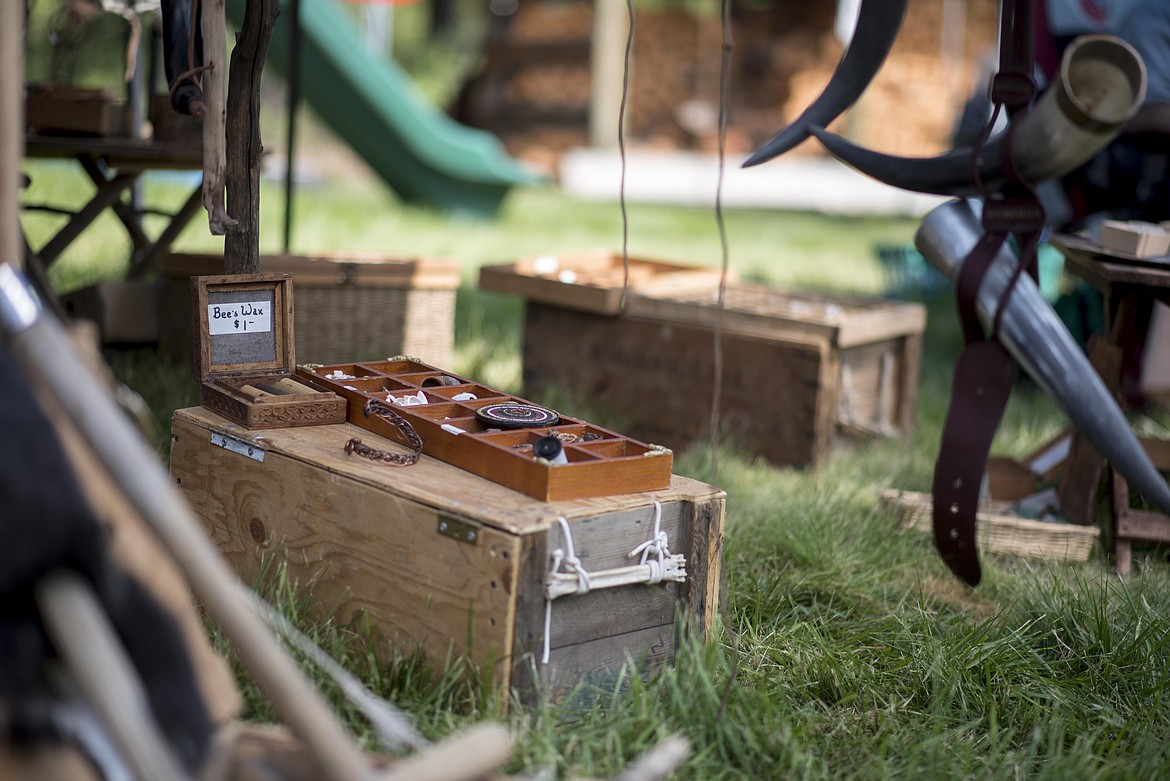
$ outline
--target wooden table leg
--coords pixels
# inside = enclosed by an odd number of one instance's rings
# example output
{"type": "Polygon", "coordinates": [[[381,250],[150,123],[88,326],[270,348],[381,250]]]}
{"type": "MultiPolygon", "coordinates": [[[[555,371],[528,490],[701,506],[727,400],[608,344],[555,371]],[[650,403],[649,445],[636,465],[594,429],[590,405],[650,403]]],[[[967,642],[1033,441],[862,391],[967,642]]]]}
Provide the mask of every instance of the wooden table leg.
{"type": "Polygon", "coordinates": [[[1130,500],[1127,481],[1116,470],[1112,470],[1111,507],[1111,522],[1112,526],[1111,543],[1115,570],[1119,575],[1124,577],[1130,573],[1132,566],[1132,540],[1127,535],[1125,520],[1128,513],[1130,500]]]}
{"type": "MultiPolygon", "coordinates": [[[[140,223],[139,215],[132,206],[126,203],[120,197],[111,204],[111,208],[119,218],[130,236],[135,248],[134,252],[135,258],[148,250],[152,243],[143,230],[140,223]]],[[[87,174],[99,189],[107,184],[111,178],[101,167],[96,159],[89,155],[79,155],[78,159],[87,174]]]]}
{"type": "Polygon", "coordinates": [[[202,206],[202,185],[195,188],[179,211],[174,214],[167,226],[157,239],[132,263],[127,278],[133,279],[142,277],[152,266],[156,257],[161,253],[166,251],[186,226],[194,217],[202,206]]]}
{"type": "Polygon", "coordinates": [[[96,193],[82,209],[74,214],[69,221],[37,254],[46,268],[52,264],[57,258],[77,237],[86,228],[106,209],[116,202],[125,190],[132,186],[138,177],[138,173],[120,173],[110,178],[104,185],[99,185],[96,193]]]}
{"type": "MultiPolygon", "coordinates": [[[[1062,514],[1071,521],[1083,524],[1095,524],[1094,501],[1105,462],[1103,458],[1078,431],[1074,435],[1070,450],[1069,461],[1060,485],[1059,491],[1062,514]]],[[[1090,362],[1108,389],[1116,396],[1119,390],[1121,372],[1122,352],[1118,347],[1101,337],[1095,336],[1090,339],[1088,350],[1090,362]]]]}

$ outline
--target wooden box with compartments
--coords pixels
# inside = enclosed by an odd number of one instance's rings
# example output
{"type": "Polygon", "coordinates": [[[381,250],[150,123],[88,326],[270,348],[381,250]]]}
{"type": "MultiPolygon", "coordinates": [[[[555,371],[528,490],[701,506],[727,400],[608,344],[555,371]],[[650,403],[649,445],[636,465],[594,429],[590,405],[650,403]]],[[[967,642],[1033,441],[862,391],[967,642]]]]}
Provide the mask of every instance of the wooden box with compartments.
{"type": "Polygon", "coordinates": [[[408,357],[401,356],[384,361],[299,367],[298,375],[309,382],[331,390],[349,400],[348,421],[538,499],[561,500],[660,489],[670,484],[673,460],[671,452],[510,395],[408,357]]]}
{"type": "Polygon", "coordinates": [[[343,622],[363,611],[380,639],[404,654],[419,651],[437,669],[452,655],[467,657],[500,689],[530,700],[539,690],[562,695],[577,684],[606,679],[631,659],[645,672],[668,666],[687,632],[706,636],[718,613],[725,498],[718,488],[673,474],[661,489],[551,502],[542,501],[427,455],[408,467],[347,455],[347,444],[355,437],[388,452],[406,453],[403,445],[351,424],[251,432],[203,408],[178,410],[173,417],[171,474],[219,548],[245,581],[253,584],[267,564],[284,561],[296,582],[312,585],[314,609],[343,622]]]}
{"type": "Polygon", "coordinates": [[[261,429],[343,423],[346,416],[346,400],[328,390],[294,375],[293,293],[291,275],[286,273],[193,277],[192,282],[195,377],[202,386],[202,403],[206,408],[248,428],[261,429]]]}
{"type": "MultiPolygon", "coordinates": [[[[652,272],[642,287],[630,286],[624,309],[597,307],[599,289],[620,296],[624,272],[620,261],[589,274],[587,288],[578,287],[579,273],[561,277],[538,274],[531,262],[482,268],[479,285],[495,292],[512,292],[527,297],[523,355],[524,393],[537,400],[552,394],[612,411],[632,436],[678,450],[709,434],[715,373],[717,324],[722,371],[720,429],[747,450],[780,465],[817,466],[841,440],[907,434],[914,426],[925,308],[919,304],[867,297],[782,290],[762,284],[728,282],[720,312],[718,277],[696,269],[694,275],[652,272]]],[[[562,271],[576,269],[574,255],[557,260],[562,271]]]]}

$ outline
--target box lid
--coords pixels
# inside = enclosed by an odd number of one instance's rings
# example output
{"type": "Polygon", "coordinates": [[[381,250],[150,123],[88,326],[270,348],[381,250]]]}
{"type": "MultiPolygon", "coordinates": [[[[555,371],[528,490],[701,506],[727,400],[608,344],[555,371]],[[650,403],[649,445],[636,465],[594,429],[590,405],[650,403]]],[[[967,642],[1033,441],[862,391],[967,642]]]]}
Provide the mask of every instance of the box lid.
{"type": "Polygon", "coordinates": [[[290,273],[205,276],[192,278],[194,314],[196,378],[201,383],[211,379],[262,374],[290,374],[295,363],[292,309],[292,281],[290,273]]]}
{"type": "MultiPolygon", "coordinates": [[[[264,273],[289,273],[298,286],[344,286],[441,289],[456,289],[460,282],[460,266],[456,260],[433,257],[407,258],[389,257],[373,252],[338,252],[304,255],[264,255],[260,257],[260,271],[264,273]]],[[[161,256],[156,264],[161,275],[168,277],[191,277],[221,273],[224,261],[222,255],[174,253],[161,256]]]]}
{"type": "MultiPolygon", "coordinates": [[[[925,326],[926,310],[922,304],[869,297],[782,290],[762,284],[735,283],[727,285],[720,327],[739,335],[769,338],[826,340],[837,347],[844,348],[922,332],[925,326]]],[[[714,328],[719,316],[718,289],[648,293],[632,295],[627,306],[627,315],[714,328]]]]}
{"type": "MultiPolygon", "coordinates": [[[[620,313],[622,293],[626,278],[626,266],[620,254],[601,250],[535,256],[522,259],[515,263],[485,266],[480,269],[479,287],[487,291],[516,295],[538,302],[599,314],[615,315],[620,313]]],[[[628,267],[629,291],[648,295],[691,290],[718,290],[721,272],[716,269],[630,257],[628,267]]]]}

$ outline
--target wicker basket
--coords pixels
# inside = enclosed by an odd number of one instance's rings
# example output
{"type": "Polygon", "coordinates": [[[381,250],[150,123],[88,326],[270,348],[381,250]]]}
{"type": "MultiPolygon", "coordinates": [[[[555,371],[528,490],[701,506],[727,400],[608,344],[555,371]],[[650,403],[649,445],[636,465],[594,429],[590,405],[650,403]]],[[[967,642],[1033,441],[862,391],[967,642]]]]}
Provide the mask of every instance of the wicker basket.
{"type": "MultiPolygon", "coordinates": [[[[295,354],[297,363],[329,363],[383,359],[391,355],[408,354],[434,365],[449,365],[452,361],[455,300],[460,271],[456,262],[436,259],[398,259],[368,255],[332,254],[311,257],[295,256],[263,256],[259,264],[262,272],[291,272],[294,285],[295,354]]],[[[190,352],[190,277],[222,273],[223,257],[213,255],[173,254],[160,259],[159,268],[162,279],[162,344],[172,353],[182,355],[190,352]]]]}
{"type": "MultiPolygon", "coordinates": [[[[1026,519],[1006,513],[1008,502],[989,502],[986,509],[977,514],[977,543],[982,551],[1027,557],[1067,561],[1087,561],[1101,532],[1097,527],[1026,519]]],[[[928,532],[932,530],[932,498],[930,494],[890,489],[881,492],[882,505],[894,509],[903,527],[928,532]]]]}

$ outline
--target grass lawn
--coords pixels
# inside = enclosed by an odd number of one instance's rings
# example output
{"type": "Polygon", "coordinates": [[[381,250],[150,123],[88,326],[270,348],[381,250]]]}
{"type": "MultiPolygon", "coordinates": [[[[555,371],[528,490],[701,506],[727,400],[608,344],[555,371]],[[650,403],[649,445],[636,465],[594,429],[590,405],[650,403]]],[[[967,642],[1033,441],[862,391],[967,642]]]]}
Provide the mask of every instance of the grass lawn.
{"type": "MultiPolygon", "coordinates": [[[[324,646],[413,716],[428,738],[486,718],[504,719],[520,737],[509,771],[547,778],[614,775],[639,752],[673,731],[687,735],[697,752],[674,776],[680,779],[1145,779],[1170,778],[1170,679],[1170,573],[1163,550],[1138,550],[1132,577],[1116,579],[1100,551],[1085,565],[986,556],[984,585],[970,591],[951,578],[926,535],[897,532],[895,519],[877,503],[883,487],[928,490],[949,393],[950,373],[960,342],[952,305],[936,301],[929,310],[916,429],[908,439],[874,441],[839,451],[817,471],[779,469],[745,455],[728,441],[718,450],[717,481],[729,494],[725,559],[728,627],[708,644],[683,647],[675,667],[648,683],[629,676],[573,705],[511,710],[465,665],[455,661],[432,682],[418,659],[404,656],[376,665],[361,626],[309,625],[324,646]]],[[[519,390],[521,306],[518,300],[479,292],[473,287],[478,266],[532,253],[594,247],[621,248],[618,205],[578,202],[546,188],[516,191],[498,221],[456,222],[403,206],[377,185],[359,180],[307,186],[298,193],[295,250],[376,249],[395,255],[438,254],[459,259],[464,275],[456,313],[456,370],[509,390],[519,390]]],[[[732,266],[742,276],[780,285],[877,293],[884,287],[875,246],[911,242],[915,221],[832,218],[814,214],[733,211],[726,214],[732,266]]],[[[721,259],[713,212],[632,204],[630,208],[630,252],[651,257],[716,265],[721,259]]],[[[148,400],[163,444],[172,409],[198,403],[188,368],[145,348],[108,352],[116,374],[148,400]]],[[[129,248],[113,218],[103,218],[52,270],[53,283],[65,291],[122,273],[129,248]]],[[[1030,383],[1021,380],[996,437],[995,453],[1020,456],[1063,428],[1067,421],[1030,383]]],[[[39,163],[26,167],[33,179],[28,200],[85,200],[85,182],[64,166],[39,163]]],[[[271,184],[262,196],[262,251],[278,250],[283,206],[280,187],[271,184]]],[[[709,481],[715,466],[709,444],[676,454],[676,472],[709,481]]],[[[313,597],[277,577],[268,596],[300,621],[313,597]]],[[[217,249],[199,219],[180,238],[179,250],[217,249]]],[[[148,197],[167,204],[182,201],[184,187],[161,178],[148,187],[148,197]]],[[[34,248],[50,234],[54,219],[30,214],[24,220],[34,248]]],[[[244,679],[250,717],[270,718],[268,706],[244,679]]],[[[571,410],[602,422],[620,418],[620,410],[571,410]]],[[[352,729],[369,738],[358,715],[339,705],[352,729]]]]}

